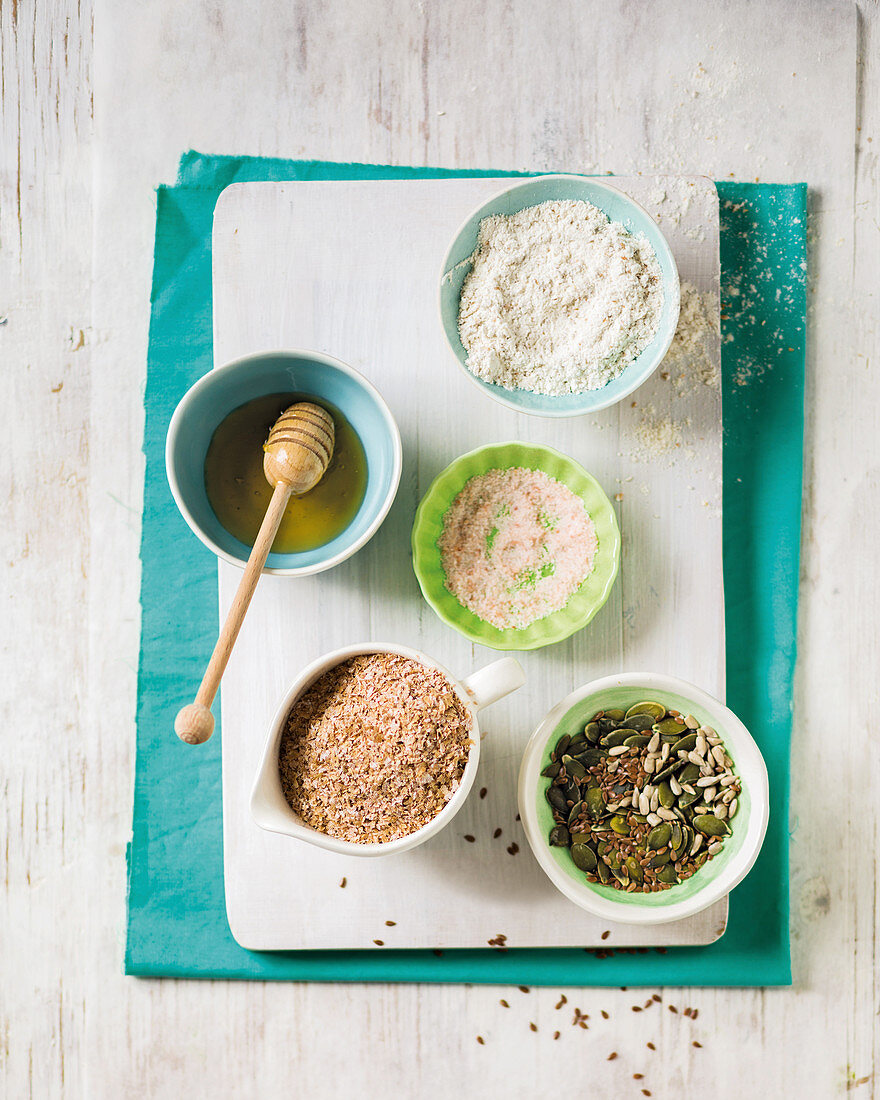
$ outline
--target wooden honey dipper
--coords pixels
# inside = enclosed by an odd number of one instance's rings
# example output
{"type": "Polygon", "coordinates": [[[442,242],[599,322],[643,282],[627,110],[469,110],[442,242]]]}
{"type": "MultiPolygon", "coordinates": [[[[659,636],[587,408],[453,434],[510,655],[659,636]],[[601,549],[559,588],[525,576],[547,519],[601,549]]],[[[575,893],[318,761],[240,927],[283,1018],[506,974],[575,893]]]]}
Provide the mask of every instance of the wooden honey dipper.
{"type": "Polygon", "coordinates": [[[301,495],[312,489],[324,475],[333,453],[335,442],[334,421],[327,411],[313,403],[301,402],[288,407],[275,422],[264,445],[264,472],[274,491],[231,606],[194,701],[180,710],[175,719],[175,732],[187,744],[202,744],[212,736],[215,720],[210,709],[285,510],[291,495],[301,495]]]}

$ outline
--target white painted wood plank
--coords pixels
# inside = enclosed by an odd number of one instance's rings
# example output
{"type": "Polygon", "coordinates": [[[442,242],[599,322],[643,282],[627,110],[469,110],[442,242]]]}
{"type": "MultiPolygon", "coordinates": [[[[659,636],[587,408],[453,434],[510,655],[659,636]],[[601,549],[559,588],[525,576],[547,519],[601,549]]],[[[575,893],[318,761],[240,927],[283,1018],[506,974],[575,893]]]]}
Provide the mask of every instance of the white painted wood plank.
{"type": "MultiPolygon", "coordinates": [[[[555,891],[529,852],[516,812],[516,775],[525,741],[546,712],[577,685],[616,670],[671,671],[723,696],[723,605],[721,567],[720,389],[692,383],[681,394],[672,380],[650,384],[601,417],[552,422],[513,413],[477,392],[459,370],[445,345],[435,306],[440,262],[457,227],[472,209],[507,184],[501,179],[480,180],[250,184],[232,185],[216,205],[214,229],[215,364],[267,348],[306,346],[337,355],[363,372],[386,397],[402,428],[408,472],[391,516],[370,545],[343,566],[312,578],[266,578],[257,593],[223,685],[224,847],[228,917],[235,937],[247,947],[262,949],[374,948],[376,938],[399,947],[481,947],[503,930],[510,946],[600,945],[607,924],[579,910],[555,891]],[[449,828],[422,847],[391,859],[366,861],[335,856],[257,828],[246,807],[269,721],[294,674],[313,659],[343,645],[376,639],[414,645],[462,676],[496,656],[452,631],[422,602],[410,564],[409,533],[416,504],[436,473],[459,454],[483,443],[515,437],[553,444],[597,474],[610,495],[626,487],[621,586],[607,606],[577,638],[521,657],[527,686],[486,713],[482,770],[475,785],[490,790],[484,802],[474,794],[449,828]],[[674,457],[639,452],[628,428],[646,395],[695,429],[674,457]],[[267,683],[264,656],[269,642],[274,678],[267,683]],[[514,857],[506,849],[513,840],[521,851],[514,857]]],[[[666,230],[684,279],[714,293],[718,313],[718,202],[713,182],[705,180],[631,178],[615,182],[639,201],[667,209],[666,230]]],[[[711,943],[727,925],[725,900],[687,921],[650,929],[612,928],[620,944],[711,943]]],[[[221,614],[232,599],[241,573],[219,563],[221,614]]],[[[707,349],[717,378],[721,353],[716,335],[707,349]]]]}

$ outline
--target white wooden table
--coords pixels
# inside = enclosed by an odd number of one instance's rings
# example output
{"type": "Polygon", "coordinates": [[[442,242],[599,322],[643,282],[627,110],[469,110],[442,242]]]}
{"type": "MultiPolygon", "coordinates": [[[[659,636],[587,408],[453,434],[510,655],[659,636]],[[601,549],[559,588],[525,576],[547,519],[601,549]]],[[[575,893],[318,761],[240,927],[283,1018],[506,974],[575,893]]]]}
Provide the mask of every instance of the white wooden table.
{"type": "Polygon", "coordinates": [[[877,839],[880,759],[875,738],[880,643],[874,607],[880,508],[877,293],[880,277],[880,192],[878,188],[880,17],[877,4],[783,0],[642,4],[592,0],[420,3],[386,0],[142,3],[132,0],[22,0],[0,4],[3,79],[0,127],[0,374],[5,440],[2,464],[2,814],[0,818],[0,1095],[17,1097],[230,1096],[410,1097],[547,1095],[561,1064],[590,1081],[592,1095],[679,1097],[869,1097],[878,1091],[877,839]],[[801,598],[792,778],[792,938],[796,987],[789,990],[663,990],[666,1007],[631,1013],[654,991],[569,990],[569,1004],[557,1012],[558,991],[454,986],[349,986],[135,981],[121,976],[125,844],[129,833],[138,619],[142,409],[156,182],[173,179],[178,153],[187,149],[433,165],[627,172],[681,172],[811,183],[811,294],[801,598]],[[570,1027],[572,1005],[590,1014],[590,1031],[570,1027]]]}

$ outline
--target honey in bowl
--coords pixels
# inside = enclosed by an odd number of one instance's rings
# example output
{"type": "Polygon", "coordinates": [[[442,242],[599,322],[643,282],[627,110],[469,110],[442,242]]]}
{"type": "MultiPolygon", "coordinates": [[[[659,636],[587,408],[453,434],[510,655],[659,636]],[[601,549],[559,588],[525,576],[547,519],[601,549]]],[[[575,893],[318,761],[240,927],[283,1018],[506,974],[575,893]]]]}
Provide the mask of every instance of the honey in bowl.
{"type": "Polygon", "coordinates": [[[263,470],[263,446],[273,425],[283,411],[297,401],[315,401],[332,414],[335,427],[335,447],[329,466],[318,484],[306,494],[291,497],[272,546],[273,553],[292,553],[309,551],[324,545],[343,532],[357,514],[364,497],[367,479],[367,463],[363,446],[352,426],[337,408],[310,395],[277,393],[256,398],[233,410],[214,431],[206,456],[204,471],[206,493],[217,518],[230,533],[248,546],[253,545],[273,492],[263,470]]]}

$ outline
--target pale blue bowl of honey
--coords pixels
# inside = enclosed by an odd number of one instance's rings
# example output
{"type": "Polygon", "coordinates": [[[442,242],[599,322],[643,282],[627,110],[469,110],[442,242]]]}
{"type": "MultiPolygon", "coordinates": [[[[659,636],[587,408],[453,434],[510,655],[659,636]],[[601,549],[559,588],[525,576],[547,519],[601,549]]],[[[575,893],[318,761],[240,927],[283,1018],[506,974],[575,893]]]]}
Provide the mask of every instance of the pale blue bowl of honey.
{"type": "MultiPolygon", "coordinates": [[[[206,485],[206,461],[213,442],[232,413],[271,395],[290,395],[290,400],[311,400],[327,408],[347,431],[347,437],[356,446],[365,472],[358,485],[359,500],[348,511],[344,528],[319,545],[286,552],[276,551],[278,539],[268,557],[265,572],[280,575],[308,575],[327,570],[349,558],[368,542],[382,524],[395,498],[401,476],[402,448],[398,427],[385,401],[371,383],[353,368],[330,356],[307,350],[288,350],[253,354],[214,369],[197,381],[183,397],[170,420],[166,442],[166,472],[175,503],[194,534],[219,557],[243,569],[252,546],[231,532],[218,516],[206,485]]],[[[254,462],[263,460],[258,445],[254,462]]],[[[343,436],[337,426],[337,445],[343,436]]]]}

